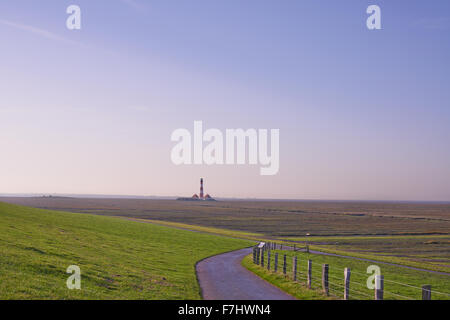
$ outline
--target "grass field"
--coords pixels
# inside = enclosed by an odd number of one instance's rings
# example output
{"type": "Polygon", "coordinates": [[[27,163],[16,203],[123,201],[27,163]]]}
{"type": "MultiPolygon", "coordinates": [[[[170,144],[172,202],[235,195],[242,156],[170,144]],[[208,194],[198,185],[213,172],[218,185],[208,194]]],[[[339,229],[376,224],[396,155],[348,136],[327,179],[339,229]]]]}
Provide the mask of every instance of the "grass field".
{"type": "Polygon", "coordinates": [[[107,217],[36,209],[7,204],[0,202],[0,299],[200,299],[199,288],[195,272],[195,263],[208,256],[253,245],[253,242],[200,233],[107,217]],[[69,276],[66,272],[68,265],[78,265],[81,269],[81,290],[68,290],[65,282],[69,276]]]}
{"type": "MultiPolygon", "coordinates": [[[[374,291],[367,288],[367,281],[370,274],[367,273],[367,267],[375,263],[345,258],[289,251],[271,250],[271,267],[273,271],[275,252],[279,255],[278,273],[269,272],[261,267],[253,264],[252,256],[247,256],[243,265],[270,282],[295,296],[305,296],[306,284],[307,261],[312,259],[312,282],[311,299],[316,299],[320,293],[321,287],[322,264],[329,264],[330,298],[343,299],[344,271],[346,267],[351,268],[350,299],[365,300],[374,300],[374,291]],[[294,254],[298,258],[298,281],[294,284],[292,273],[294,254]],[[283,254],[287,254],[287,277],[282,274],[283,254]]],[[[450,300],[450,285],[449,276],[433,274],[426,272],[382,264],[378,264],[385,279],[384,287],[386,300],[421,300],[422,296],[421,289],[422,285],[431,284],[433,289],[432,300],[450,300]]],[[[267,264],[267,253],[266,255],[266,266],[267,264]]]]}
{"type": "Polygon", "coordinates": [[[440,203],[409,203],[306,201],[239,201],[191,202],[168,200],[128,199],[91,199],[35,197],[36,198],[3,198],[6,201],[36,207],[50,209],[160,221],[171,225],[192,228],[202,228],[208,232],[212,230],[223,235],[255,239],[273,239],[279,241],[292,241],[304,246],[306,233],[310,233],[309,241],[316,249],[378,260],[386,261],[446,272],[450,272],[450,204],[440,203]]]}

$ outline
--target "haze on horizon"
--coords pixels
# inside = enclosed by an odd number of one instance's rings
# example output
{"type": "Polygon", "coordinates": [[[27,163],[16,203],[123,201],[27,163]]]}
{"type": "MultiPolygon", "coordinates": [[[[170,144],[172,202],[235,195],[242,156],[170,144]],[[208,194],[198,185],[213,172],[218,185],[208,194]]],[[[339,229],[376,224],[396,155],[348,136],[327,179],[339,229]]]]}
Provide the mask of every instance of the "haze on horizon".
{"type": "Polygon", "coordinates": [[[177,1],[109,0],[43,1],[17,0],[0,2],[0,89],[0,193],[153,195],[160,196],[190,196],[198,191],[199,177],[205,178],[205,191],[215,197],[289,199],[450,201],[450,36],[450,1],[432,1],[338,1],[288,0],[281,3],[274,1],[177,1]],[[280,129],[280,170],[276,176],[259,176],[259,166],[195,165],[174,166],[170,159],[172,131],[179,128],[192,130],[194,120],[201,120],[206,128],[280,129]],[[75,3],[82,8],[82,31],[70,31],[65,27],[66,7],[75,3]],[[365,27],[366,7],[377,3],[382,9],[382,30],[370,31],[365,27]]]}

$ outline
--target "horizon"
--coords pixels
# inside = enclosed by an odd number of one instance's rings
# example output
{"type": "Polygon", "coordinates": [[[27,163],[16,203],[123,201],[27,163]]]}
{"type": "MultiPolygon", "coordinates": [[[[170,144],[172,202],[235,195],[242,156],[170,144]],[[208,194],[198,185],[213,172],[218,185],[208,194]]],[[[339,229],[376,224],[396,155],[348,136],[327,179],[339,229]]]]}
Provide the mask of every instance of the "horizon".
{"type": "MultiPolygon", "coordinates": [[[[39,193],[0,193],[0,203],[2,198],[62,198],[85,199],[130,199],[153,200],[175,200],[180,197],[187,197],[182,195],[167,196],[157,195],[139,195],[101,194],[79,194],[39,193]]],[[[450,201],[416,200],[406,200],[398,199],[394,200],[376,199],[315,199],[271,198],[242,198],[220,197],[221,196],[213,198],[219,201],[238,201],[285,202],[344,202],[377,203],[388,203],[411,204],[450,204],[450,201]]],[[[200,204],[204,202],[196,202],[200,204]]]]}
{"type": "MultiPolygon", "coordinates": [[[[205,0],[175,3],[163,1],[122,0],[74,1],[81,9],[81,30],[69,30],[66,25],[68,7],[73,1],[40,1],[38,6],[31,0],[0,2],[0,38],[6,44],[0,53],[2,97],[0,101],[0,150],[0,194],[69,194],[187,196],[198,192],[197,177],[205,177],[205,189],[212,197],[235,199],[308,199],[344,201],[383,201],[450,202],[450,107],[450,36],[450,1],[441,0],[430,2],[350,0],[344,3],[288,0],[281,4],[268,0],[212,2],[205,0]],[[202,121],[205,134],[210,128],[218,138],[231,129],[273,132],[279,130],[279,147],[272,175],[263,176],[259,173],[268,167],[260,149],[268,147],[255,138],[254,146],[241,154],[245,161],[224,161],[228,149],[218,147],[211,159],[205,160],[201,143],[207,144],[204,135],[200,139],[200,159],[196,159],[195,140],[193,149],[194,163],[175,165],[171,156],[176,144],[170,136],[181,129],[195,137],[194,121],[202,121]],[[381,7],[381,30],[368,30],[366,8],[374,3],[381,7]]],[[[269,140],[272,154],[278,139],[269,140]]]]}

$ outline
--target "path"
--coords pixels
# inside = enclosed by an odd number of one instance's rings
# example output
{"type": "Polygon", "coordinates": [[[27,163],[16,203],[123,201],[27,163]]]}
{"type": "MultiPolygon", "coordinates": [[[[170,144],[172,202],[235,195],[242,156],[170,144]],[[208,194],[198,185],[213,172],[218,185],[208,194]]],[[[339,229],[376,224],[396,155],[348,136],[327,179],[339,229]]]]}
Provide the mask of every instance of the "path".
{"type": "Polygon", "coordinates": [[[244,257],[252,252],[252,248],[247,248],[218,255],[208,258],[199,262],[196,268],[203,298],[207,300],[295,300],[295,298],[260,278],[242,266],[241,262],[244,257]]]}

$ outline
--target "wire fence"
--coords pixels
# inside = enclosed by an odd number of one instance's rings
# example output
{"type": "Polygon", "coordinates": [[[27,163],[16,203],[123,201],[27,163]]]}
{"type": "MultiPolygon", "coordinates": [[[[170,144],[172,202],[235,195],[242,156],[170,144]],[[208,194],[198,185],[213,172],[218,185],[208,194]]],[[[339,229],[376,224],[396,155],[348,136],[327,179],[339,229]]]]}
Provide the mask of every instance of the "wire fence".
{"type": "Polygon", "coordinates": [[[370,274],[366,274],[345,268],[344,273],[339,272],[342,276],[337,275],[338,269],[331,269],[329,265],[315,262],[311,260],[300,259],[296,254],[294,248],[286,246],[282,246],[272,243],[261,243],[253,249],[253,262],[269,271],[276,272],[301,285],[313,290],[320,291],[324,294],[337,299],[354,300],[381,300],[385,299],[400,300],[429,300],[437,295],[441,299],[450,299],[450,293],[434,290],[428,284],[421,287],[388,279],[384,279],[384,275],[377,275],[368,281],[370,274]],[[401,286],[410,290],[400,290],[401,286]]]}

